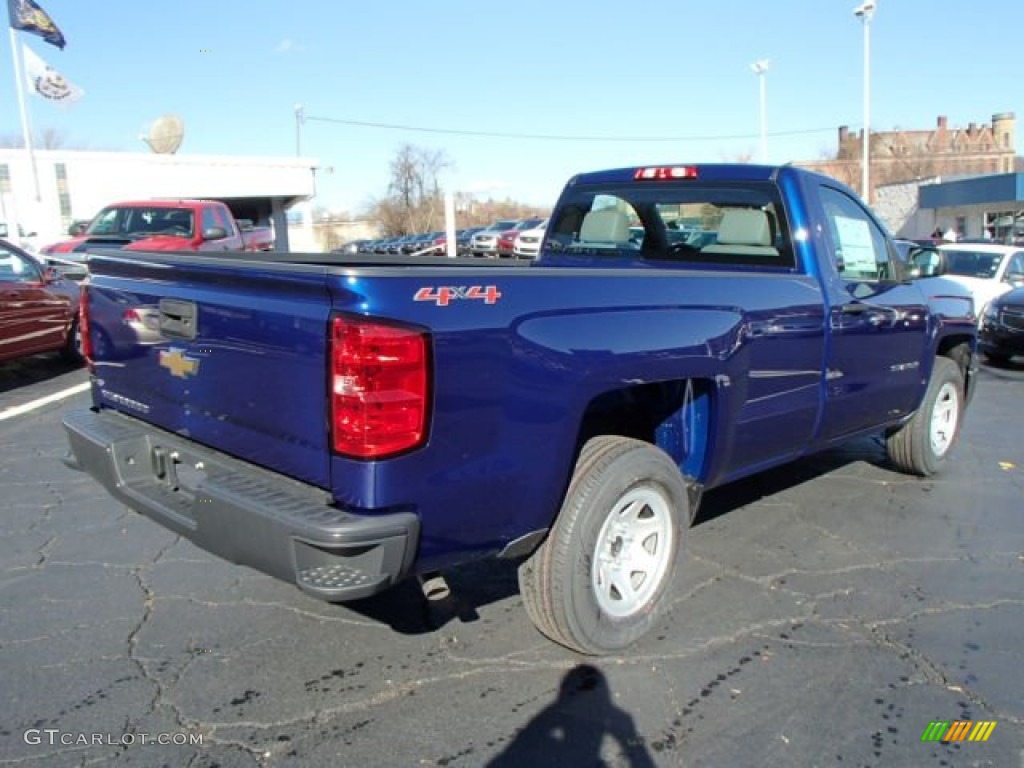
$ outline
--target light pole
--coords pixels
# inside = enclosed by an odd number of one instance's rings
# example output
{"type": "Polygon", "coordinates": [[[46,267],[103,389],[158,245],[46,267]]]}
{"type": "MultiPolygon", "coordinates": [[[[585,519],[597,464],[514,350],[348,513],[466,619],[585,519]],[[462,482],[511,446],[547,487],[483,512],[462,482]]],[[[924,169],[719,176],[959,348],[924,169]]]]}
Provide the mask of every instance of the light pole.
{"type": "Polygon", "coordinates": [[[862,172],[861,193],[865,203],[870,203],[870,72],[870,26],[877,5],[876,0],[867,0],[854,9],[854,15],[861,19],[863,27],[864,68],[863,77],[863,120],[862,143],[862,172]]]}
{"type": "Polygon", "coordinates": [[[759,82],[760,126],[760,159],[763,164],[767,164],[767,125],[766,102],[766,73],[770,64],[770,59],[762,59],[751,64],[751,69],[757,74],[759,82]]]}
{"type": "Polygon", "coordinates": [[[302,104],[296,104],[294,108],[296,123],[296,156],[301,156],[301,126],[304,121],[304,112],[302,104]]]}

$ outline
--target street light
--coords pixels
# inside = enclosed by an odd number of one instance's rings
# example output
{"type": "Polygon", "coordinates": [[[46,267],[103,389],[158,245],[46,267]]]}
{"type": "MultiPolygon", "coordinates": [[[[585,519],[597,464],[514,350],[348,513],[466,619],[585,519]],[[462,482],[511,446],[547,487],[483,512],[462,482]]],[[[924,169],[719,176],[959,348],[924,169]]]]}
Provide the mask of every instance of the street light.
{"type": "Polygon", "coordinates": [[[870,139],[870,25],[877,5],[876,0],[867,0],[854,9],[855,16],[861,19],[863,26],[864,67],[863,82],[863,121],[862,144],[862,176],[861,193],[865,202],[870,203],[870,149],[869,145],[870,139]]]}
{"type": "Polygon", "coordinates": [[[760,159],[763,164],[767,164],[767,126],[766,103],[766,78],[765,76],[770,64],[770,59],[763,59],[757,61],[750,65],[753,72],[757,74],[759,82],[760,110],[760,159]]]}

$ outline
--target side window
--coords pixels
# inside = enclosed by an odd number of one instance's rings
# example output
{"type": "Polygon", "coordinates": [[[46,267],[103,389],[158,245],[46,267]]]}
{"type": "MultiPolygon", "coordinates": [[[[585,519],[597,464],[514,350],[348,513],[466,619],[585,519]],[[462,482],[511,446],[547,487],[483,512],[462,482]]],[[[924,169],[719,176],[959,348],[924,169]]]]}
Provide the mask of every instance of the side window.
{"type": "Polygon", "coordinates": [[[227,209],[221,206],[217,206],[214,208],[219,223],[218,226],[221,226],[229,236],[234,236],[236,233],[234,229],[233,221],[232,217],[228,214],[227,209]]]}
{"type": "Polygon", "coordinates": [[[208,206],[202,209],[202,227],[203,231],[213,228],[222,227],[223,225],[218,219],[216,215],[216,209],[208,206]]]}
{"type": "Polygon", "coordinates": [[[39,269],[33,262],[14,252],[0,247],[0,282],[4,283],[17,282],[39,282],[43,278],[39,269]]]}
{"type": "Polygon", "coordinates": [[[822,186],[821,197],[834,249],[834,259],[837,270],[844,280],[858,282],[893,279],[898,276],[893,256],[890,252],[886,236],[857,201],[839,190],[822,186]]]}

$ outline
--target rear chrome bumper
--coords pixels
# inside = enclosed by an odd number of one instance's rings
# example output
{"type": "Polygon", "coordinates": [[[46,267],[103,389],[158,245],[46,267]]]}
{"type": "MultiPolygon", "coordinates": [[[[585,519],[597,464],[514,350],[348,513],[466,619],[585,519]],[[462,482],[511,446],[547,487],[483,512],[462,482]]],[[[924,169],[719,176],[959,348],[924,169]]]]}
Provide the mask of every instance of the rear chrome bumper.
{"type": "Polygon", "coordinates": [[[63,422],[72,449],[65,463],[94,477],[114,498],[215,555],[294,583],[310,595],[333,602],[359,599],[383,591],[410,573],[419,539],[419,520],[413,513],[355,514],[337,508],[326,491],[228,456],[115,411],[80,410],[67,413],[63,422]]]}

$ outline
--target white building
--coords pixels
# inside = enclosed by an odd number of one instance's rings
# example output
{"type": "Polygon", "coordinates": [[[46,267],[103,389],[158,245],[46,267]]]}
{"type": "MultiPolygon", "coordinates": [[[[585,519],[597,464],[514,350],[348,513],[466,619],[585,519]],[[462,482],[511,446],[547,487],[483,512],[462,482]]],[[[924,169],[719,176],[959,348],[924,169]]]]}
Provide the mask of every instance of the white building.
{"type": "Polygon", "coordinates": [[[65,238],[69,227],[75,220],[91,220],[104,206],[120,201],[165,198],[213,198],[227,201],[238,216],[265,225],[273,225],[279,250],[315,251],[311,215],[303,215],[301,226],[287,226],[286,211],[293,206],[311,208],[318,160],[293,157],[247,157],[63,150],[35,150],[30,154],[23,149],[0,149],[0,220],[7,224],[8,232],[38,233],[31,239],[40,245],[65,238]]]}

